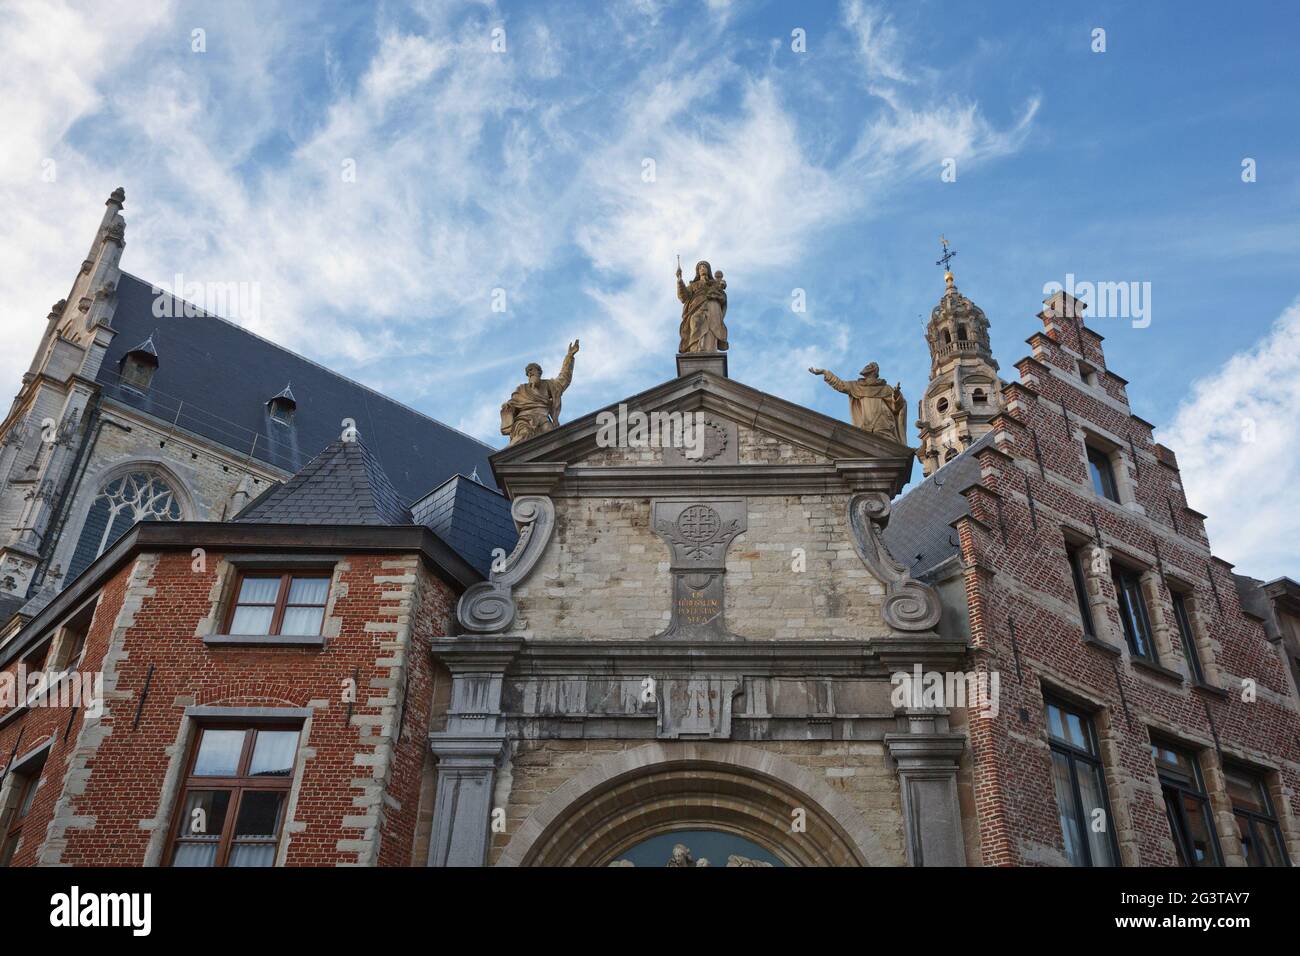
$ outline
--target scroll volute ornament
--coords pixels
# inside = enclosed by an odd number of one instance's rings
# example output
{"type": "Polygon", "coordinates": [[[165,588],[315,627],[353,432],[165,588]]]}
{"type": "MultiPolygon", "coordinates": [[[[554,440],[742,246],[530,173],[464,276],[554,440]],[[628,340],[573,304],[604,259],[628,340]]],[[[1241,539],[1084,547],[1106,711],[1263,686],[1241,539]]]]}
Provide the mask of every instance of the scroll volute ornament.
{"type": "Polygon", "coordinates": [[[527,577],[545,550],[555,527],[555,510],[553,502],[546,496],[521,496],[514,499],[510,513],[519,530],[519,538],[513,551],[505,559],[501,570],[492,570],[488,581],[474,584],[464,592],[457,605],[457,619],[462,631],[477,634],[488,634],[508,631],[514,622],[517,610],[511,590],[527,577]]]}
{"type": "Polygon", "coordinates": [[[885,623],[896,630],[909,631],[931,631],[939,621],[941,610],[939,598],[934,589],[911,578],[907,568],[893,557],[884,542],[881,531],[888,523],[891,507],[888,497],[879,491],[855,494],[849,502],[850,521],[855,549],[872,574],[886,586],[886,594],[882,612],[885,623]]]}

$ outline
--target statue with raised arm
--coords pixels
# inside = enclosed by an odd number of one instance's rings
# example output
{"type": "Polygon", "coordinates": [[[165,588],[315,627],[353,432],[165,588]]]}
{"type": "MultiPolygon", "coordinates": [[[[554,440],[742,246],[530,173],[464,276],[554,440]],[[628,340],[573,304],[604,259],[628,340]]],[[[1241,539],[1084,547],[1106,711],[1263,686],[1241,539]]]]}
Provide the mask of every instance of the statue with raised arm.
{"type": "Polygon", "coordinates": [[[879,365],[873,361],[861,371],[859,380],[845,382],[829,371],[817,368],[808,368],[812,374],[821,375],[831,387],[849,396],[853,425],[906,446],[906,404],[898,384],[891,388],[885,380],[879,376],[879,365]]]}
{"type": "Polygon", "coordinates": [[[683,303],[681,323],[679,329],[680,336],[679,353],[720,351],[728,349],[727,331],[724,322],[727,306],[726,283],[721,269],[714,274],[708,261],[697,262],[695,269],[695,276],[688,285],[682,281],[680,260],[676,271],[678,299],[683,303]]]}
{"type": "Polygon", "coordinates": [[[557,426],[561,407],[561,396],[571,382],[575,355],[579,350],[579,341],[575,340],[569,347],[559,375],[553,379],[543,379],[541,365],[531,362],[526,368],[527,381],[516,388],[508,401],[501,406],[501,433],[509,436],[512,445],[553,429],[557,426]]]}

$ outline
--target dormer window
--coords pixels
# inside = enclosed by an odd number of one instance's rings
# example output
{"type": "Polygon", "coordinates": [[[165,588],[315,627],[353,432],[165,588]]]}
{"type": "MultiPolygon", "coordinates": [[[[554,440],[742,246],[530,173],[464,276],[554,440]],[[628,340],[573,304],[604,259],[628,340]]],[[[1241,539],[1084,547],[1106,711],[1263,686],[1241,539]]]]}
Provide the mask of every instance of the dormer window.
{"type": "Polygon", "coordinates": [[[158,354],[151,337],[125,354],[120,364],[120,377],[123,385],[142,392],[149,388],[153,376],[159,365],[158,354]]]}
{"type": "Polygon", "coordinates": [[[270,416],[273,421],[283,425],[292,425],[297,405],[289,384],[282,391],[267,402],[270,416]]]}

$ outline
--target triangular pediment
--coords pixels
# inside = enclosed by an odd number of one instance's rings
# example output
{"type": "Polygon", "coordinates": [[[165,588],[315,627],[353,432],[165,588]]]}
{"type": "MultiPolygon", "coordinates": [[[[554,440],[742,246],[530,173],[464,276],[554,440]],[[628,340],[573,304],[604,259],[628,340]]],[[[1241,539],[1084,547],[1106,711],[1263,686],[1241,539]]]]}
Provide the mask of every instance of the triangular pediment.
{"type": "Polygon", "coordinates": [[[502,487],[540,491],[547,480],[595,480],[597,469],[644,473],[648,479],[680,473],[685,478],[716,476],[729,469],[743,476],[764,469],[781,469],[806,484],[811,479],[808,469],[834,475],[857,463],[877,473],[872,484],[895,493],[910,477],[912,449],[839,420],[717,374],[696,370],[606,406],[494,454],[490,460],[502,487]],[[624,420],[632,413],[702,413],[711,426],[704,460],[682,461],[682,455],[658,446],[640,448],[610,444],[608,423],[622,407],[624,420]],[[720,430],[735,447],[717,454],[720,430]]]}

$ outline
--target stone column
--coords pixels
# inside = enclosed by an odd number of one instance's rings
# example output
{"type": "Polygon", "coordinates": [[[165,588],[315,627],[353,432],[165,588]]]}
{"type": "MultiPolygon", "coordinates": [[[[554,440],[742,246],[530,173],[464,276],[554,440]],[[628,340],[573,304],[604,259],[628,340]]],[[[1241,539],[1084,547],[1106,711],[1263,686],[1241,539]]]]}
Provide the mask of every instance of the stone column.
{"type": "Polygon", "coordinates": [[[438,760],[434,818],[428,866],[486,866],[496,771],[506,750],[505,735],[470,735],[458,737],[444,733],[432,735],[431,747],[438,760]]]}
{"type": "Polygon", "coordinates": [[[884,740],[897,764],[904,819],[908,861],[911,866],[966,866],[966,860],[957,787],[958,762],[965,745],[963,735],[947,732],[947,717],[909,712],[906,719],[909,732],[885,735],[884,740]]]}
{"type": "Polygon", "coordinates": [[[452,690],[446,730],[430,734],[430,748],[438,760],[434,815],[428,862],[429,866],[484,866],[487,862],[492,804],[497,770],[508,751],[501,701],[505,672],[522,646],[521,640],[482,638],[467,635],[434,641],[433,654],[446,665],[452,673],[452,690]]]}

